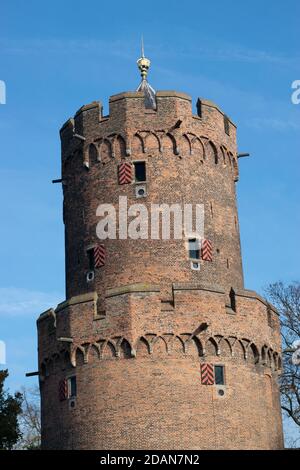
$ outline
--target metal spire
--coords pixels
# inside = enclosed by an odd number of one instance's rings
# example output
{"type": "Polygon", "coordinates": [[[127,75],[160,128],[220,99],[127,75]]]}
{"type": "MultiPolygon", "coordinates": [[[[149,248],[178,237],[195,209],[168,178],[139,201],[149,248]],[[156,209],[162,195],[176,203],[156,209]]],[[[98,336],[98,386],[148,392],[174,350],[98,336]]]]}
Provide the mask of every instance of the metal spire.
{"type": "Polygon", "coordinates": [[[141,37],[141,48],[142,56],[140,57],[144,58],[145,57],[144,52],[144,47],[143,34],[141,37]]]}

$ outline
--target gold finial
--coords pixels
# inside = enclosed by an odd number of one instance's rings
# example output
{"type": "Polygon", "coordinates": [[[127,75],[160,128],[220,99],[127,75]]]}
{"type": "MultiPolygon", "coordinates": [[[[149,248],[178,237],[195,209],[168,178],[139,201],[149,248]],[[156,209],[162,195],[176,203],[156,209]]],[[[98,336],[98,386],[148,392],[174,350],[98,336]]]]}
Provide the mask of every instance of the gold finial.
{"type": "Polygon", "coordinates": [[[137,60],[137,64],[139,69],[141,73],[141,76],[143,80],[146,80],[149,68],[151,63],[150,60],[145,57],[144,52],[144,44],[143,37],[142,35],[141,42],[141,57],[137,60]]]}

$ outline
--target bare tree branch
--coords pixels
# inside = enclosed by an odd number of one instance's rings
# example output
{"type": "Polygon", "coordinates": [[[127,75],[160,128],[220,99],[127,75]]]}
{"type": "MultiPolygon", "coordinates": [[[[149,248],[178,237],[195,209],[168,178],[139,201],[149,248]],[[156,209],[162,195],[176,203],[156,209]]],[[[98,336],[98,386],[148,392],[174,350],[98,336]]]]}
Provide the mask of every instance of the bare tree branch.
{"type": "Polygon", "coordinates": [[[293,420],[296,425],[300,427],[300,366],[297,366],[292,363],[293,342],[300,339],[300,282],[295,282],[289,285],[285,285],[280,282],[269,285],[266,290],[267,296],[277,309],[280,315],[282,332],[283,354],[283,373],[280,379],[281,401],[283,411],[293,420]]]}
{"type": "Polygon", "coordinates": [[[22,390],[23,396],[23,401],[22,412],[19,420],[20,428],[22,432],[22,438],[18,442],[15,448],[18,449],[40,449],[41,431],[40,411],[39,392],[38,387],[31,389],[26,389],[24,386],[22,390]]]}

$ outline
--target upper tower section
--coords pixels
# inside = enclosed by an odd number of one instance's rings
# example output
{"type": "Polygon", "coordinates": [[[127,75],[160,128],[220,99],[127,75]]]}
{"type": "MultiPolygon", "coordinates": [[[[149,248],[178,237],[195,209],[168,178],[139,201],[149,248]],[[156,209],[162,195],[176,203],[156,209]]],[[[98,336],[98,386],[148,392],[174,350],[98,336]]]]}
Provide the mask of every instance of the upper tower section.
{"type": "Polygon", "coordinates": [[[106,288],[118,288],[128,284],[141,283],[159,285],[163,298],[170,299],[172,283],[198,282],[220,287],[229,293],[232,289],[243,287],[243,280],[235,187],[238,176],[236,130],[234,123],[212,102],[199,98],[197,102],[197,114],[193,114],[191,99],[187,94],[174,91],[154,91],[145,78],[151,62],[142,55],[138,62],[143,79],[137,91],[120,93],[109,98],[109,116],[104,117],[101,102],[94,102],[79,109],[73,118],[68,120],[60,131],[62,146],[62,173],[64,197],[64,217],[66,241],[66,274],[67,298],[94,290],[104,299],[106,288]],[[174,205],[184,209],[184,205],[204,206],[204,233],[196,233],[194,211],[192,228],[187,229],[181,239],[175,237],[172,223],[175,219],[174,205]],[[149,214],[147,226],[143,225],[139,236],[132,237],[120,227],[120,205],[125,196],[127,207],[127,225],[138,215],[136,204],[142,205],[149,214]],[[115,238],[99,239],[97,227],[104,214],[98,208],[105,204],[113,205],[116,216],[115,238]],[[168,207],[171,227],[170,237],[164,237],[162,228],[153,238],[151,222],[151,211],[154,205],[168,207]],[[98,258],[93,260],[93,254],[98,253],[98,258]]]}
{"type": "MultiPolygon", "coordinates": [[[[178,155],[188,152],[191,156],[199,146],[198,143],[202,138],[204,146],[206,140],[218,140],[221,144],[220,149],[215,149],[216,159],[220,158],[223,164],[229,163],[234,169],[233,176],[236,182],[238,178],[237,149],[236,142],[236,126],[226,114],[213,102],[199,97],[197,103],[197,114],[192,113],[191,97],[185,93],[173,91],[159,91],[155,93],[156,107],[152,109],[145,106],[145,95],[143,91],[125,92],[109,97],[109,115],[103,115],[102,103],[98,101],[83,106],[76,112],[75,116],[67,121],[62,127],[60,131],[62,146],[62,157],[63,161],[76,151],[80,149],[88,150],[89,143],[93,143],[95,139],[100,139],[109,136],[110,140],[116,135],[122,136],[126,145],[126,152],[130,153],[133,137],[138,133],[149,131],[156,131],[159,142],[164,135],[168,135],[176,145],[178,155]],[[179,149],[180,137],[184,137],[182,150],[179,149]]],[[[87,164],[89,159],[86,154],[87,164]]],[[[163,148],[161,143],[159,150],[163,148]]]]}

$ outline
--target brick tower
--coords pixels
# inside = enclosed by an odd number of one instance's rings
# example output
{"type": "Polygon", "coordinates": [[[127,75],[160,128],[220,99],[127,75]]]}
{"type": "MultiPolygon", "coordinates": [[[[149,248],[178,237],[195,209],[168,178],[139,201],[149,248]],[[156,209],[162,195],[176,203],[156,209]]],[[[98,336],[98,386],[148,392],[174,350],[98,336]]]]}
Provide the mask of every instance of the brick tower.
{"type": "Polygon", "coordinates": [[[143,80],[137,91],[122,93],[109,98],[109,116],[103,116],[101,103],[96,102],[83,106],[61,128],[62,157],[63,219],[65,227],[66,275],[66,301],[41,314],[38,320],[39,356],[39,372],[42,408],[42,444],[44,449],[277,449],[283,446],[281,414],[277,381],[281,368],[279,318],[274,308],[255,292],[244,288],[235,186],[238,179],[238,160],[235,124],[211,101],[197,99],[197,115],[193,114],[189,95],[172,91],[153,91],[146,79],[150,62],[143,55],[138,62],[143,80]],[[117,212],[124,200],[128,205],[141,204],[150,211],[153,204],[204,204],[204,233],[185,233],[182,238],[145,237],[134,239],[126,236],[120,222],[115,237],[100,240],[97,231],[100,204],[111,204],[117,212]]]}

